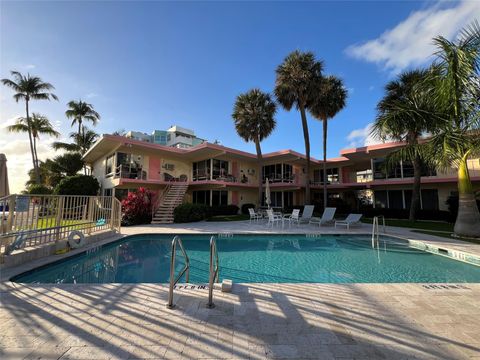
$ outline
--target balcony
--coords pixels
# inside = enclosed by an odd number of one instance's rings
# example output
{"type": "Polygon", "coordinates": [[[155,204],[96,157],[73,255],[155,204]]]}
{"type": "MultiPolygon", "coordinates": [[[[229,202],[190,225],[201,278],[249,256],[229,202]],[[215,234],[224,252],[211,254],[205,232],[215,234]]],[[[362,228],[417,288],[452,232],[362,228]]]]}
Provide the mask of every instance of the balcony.
{"type": "Polygon", "coordinates": [[[134,168],[128,165],[120,165],[115,169],[114,178],[129,179],[147,180],[147,172],[143,170],[140,168],[134,168]]]}

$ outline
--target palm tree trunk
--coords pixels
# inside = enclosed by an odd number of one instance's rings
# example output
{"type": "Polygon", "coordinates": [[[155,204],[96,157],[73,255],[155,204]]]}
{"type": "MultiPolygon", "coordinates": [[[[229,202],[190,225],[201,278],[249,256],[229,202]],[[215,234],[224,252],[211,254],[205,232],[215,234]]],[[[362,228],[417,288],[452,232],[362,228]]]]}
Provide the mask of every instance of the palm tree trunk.
{"type": "Polygon", "coordinates": [[[328,122],[327,118],[324,118],[323,121],[323,201],[324,209],[328,206],[327,202],[328,198],[327,189],[327,175],[326,160],[327,154],[326,156],[327,148],[327,130],[328,122]]]}
{"type": "Polygon", "coordinates": [[[31,126],[29,114],[29,100],[27,97],[26,102],[26,109],[27,127],[28,131],[30,148],[31,152],[33,165],[35,176],[36,184],[40,184],[41,183],[39,171],[38,166],[38,160],[35,153],[32,138],[31,126]]]}
{"type": "Polygon", "coordinates": [[[460,162],[458,169],[458,180],[459,202],[458,213],[454,228],[454,235],[466,237],[480,237],[480,213],[476,203],[476,201],[468,170],[468,166],[467,162],[470,150],[465,153],[460,162]]]}
{"type": "Polygon", "coordinates": [[[262,175],[263,159],[259,140],[255,141],[257,155],[258,165],[257,173],[258,175],[258,206],[261,206],[262,202],[263,194],[263,182],[262,175]]]}
{"type": "Polygon", "coordinates": [[[412,188],[412,195],[410,208],[409,215],[409,221],[415,221],[417,212],[420,207],[420,198],[421,176],[421,164],[420,157],[416,154],[413,160],[414,180],[412,188]]]}
{"type": "Polygon", "coordinates": [[[78,136],[81,137],[81,129],[82,123],[81,119],[78,119],[78,136]]]}
{"type": "Polygon", "coordinates": [[[307,163],[306,162],[305,191],[305,205],[309,205],[311,197],[310,196],[310,147],[309,136],[308,125],[304,106],[300,105],[299,107],[301,115],[303,131],[305,146],[306,159],[307,163]]]}

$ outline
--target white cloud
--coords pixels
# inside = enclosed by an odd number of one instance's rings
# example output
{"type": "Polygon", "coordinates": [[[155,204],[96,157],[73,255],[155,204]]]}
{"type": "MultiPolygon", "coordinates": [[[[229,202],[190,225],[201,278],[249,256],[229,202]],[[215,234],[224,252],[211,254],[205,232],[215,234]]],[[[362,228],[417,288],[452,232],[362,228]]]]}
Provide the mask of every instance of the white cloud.
{"type": "Polygon", "coordinates": [[[88,93],[84,96],[88,99],[94,98],[99,96],[98,95],[98,94],[93,92],[89,92],[91,93],[88,93]]]}
{"type": "Polygon", "coordinates": [[[432,59],[431,55],[436,51],[431,39],[439,35],[452,39],[457,35],[460,29],[469,24],[475,19],[480,17],[480,1],[470,1],[465,0],[457,2],[439,2],[423,10],[412,12],[408,17],[393,28],[386,31],[377,38],[363,43],[349,46],[346,51],[350,56],[380,65],[386,69],[394,72],[398,72],[410,66],[417,66],[423,64],[432,59]]]}
{"type": "MultiPolygon", "coordinates": [[[[0,128],[0,151],[6,155],[7,159],[8,174],[11,193],[18,193],[25,188],[25,183],[28,179],[28,171],[33,167],[28,136],[26,133],[11,133],[7,131],[6,127],[14,123],[19,116],[8,119],[4,122],[0,128]]],[[[53,141],[66,141],[63,139],[57,139],[50,137],[42,136],[37,145],[37,150],[40,161],[56,156],[62,153],[52,149],[51,145],[53,141]]]]}
{"type": "Polygon", "coordinates": [[[375,137],[371,134],[373,123],[368,123],[364,128],[356,129],[352,131],[348,134],[346,138],[348,142],[348,147],[352,148],[355,147],[359,147],[377,144],[383,143],[380,139],[375,137]]]}
{"type": "Polygon", "coordinates": [[[27,64],[26,66],[25,64],[25,69],[30,69],[28,70],[36,68],[36,65],[32,64],[27,64]]]}

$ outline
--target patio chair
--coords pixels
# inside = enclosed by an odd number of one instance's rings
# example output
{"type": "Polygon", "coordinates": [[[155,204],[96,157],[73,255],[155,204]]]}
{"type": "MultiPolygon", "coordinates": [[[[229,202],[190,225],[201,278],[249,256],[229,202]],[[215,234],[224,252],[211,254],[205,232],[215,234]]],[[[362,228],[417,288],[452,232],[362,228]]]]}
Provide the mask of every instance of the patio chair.
{"type": "Polygon", "coordinates": [[[271,225],[273,229],[274,224],[277,223],[282,222],[282,226],[283,224],[283,217],[280,215],[274,214],[273,209],[268,209],[266,210],[268,219],[267,226],[267,227],[271,225]]]}
{"type": "Polygon", "coordinates": [[[346,219],[338,221],[339,220],[335,221],[335,227],[336,229],[337,225],[342,225],[347,227],[347,229],[350,229],[350,226],[360,225],[361,224],[360,220],[362,216],[362,214],[349,214],[346,219]]]}
{"type": "Polygon", "coordinates": [[[336,210],[336,208],[326,207],[328,208],[325,208],[321,218],[317,217],[312,217],[309,222],[311,224],[317,224],[320,226],[334,223],[334,217],[336,210]]]}
{"type": "Polygon", "coordinates": [[[309,223],[310,219],[312,218],[314,207],[313,205],[305,205],[304,208],[303,212],[299,220],[300,223],[309,223]]]}
{"type": "Polygon", "coordinates": [[[261,219],[262,219],[262,215],[258,213],[257,214],[253,208],[248,208],[249,213],[250,217],[250,224],[252,220],[257,221],[261,219]]]}
{"type": "Polygon", "coordinates": [[[291,226],[292,223],[296,223],[298,227],[300,220],[300,210],[298,209],[294,209],[291,214],[283,216],[284,220],[288,221],[289,222],[289,226],[291,226]]]}

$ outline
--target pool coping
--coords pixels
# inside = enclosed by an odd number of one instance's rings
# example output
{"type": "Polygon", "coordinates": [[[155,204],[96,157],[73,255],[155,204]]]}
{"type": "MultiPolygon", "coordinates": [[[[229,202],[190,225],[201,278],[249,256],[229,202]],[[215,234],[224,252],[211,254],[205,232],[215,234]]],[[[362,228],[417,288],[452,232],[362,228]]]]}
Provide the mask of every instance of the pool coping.
{"type": "MultiPolygon", "coordinates": [[[[83,248],[75,249],[60,255],[53,255],[35,260],[29,263],[25,263],[18,266],[0,269],[0,283],[6,282],[13,283],[11,279],[17,276],[47,265],[84,253],[120,240],[127,237],[139,235],[197,235],[218,236],[219,238],[237,235],[299,235],[307,237],[340,236],[351,235],[372,236],[372,233],[362,232],[348,233],[344,232],[336,233],[275,233],[267,232],[263,233],[259,232],[209,232],[203,231],[192,232],[172,233],[153,232],[143,232],[135,234],[116,234],[94,243],[89,244],[83,248]]],[[[379,234],[382,235],[407,241],[411,247],[437,255],[449,258],[452,260],[459,261],[475,266],[480,266],[480,257],[471,253],[437,245],[430,243],[426,240],[409,239],[401,235],[383,232],[379,234]]]]}

